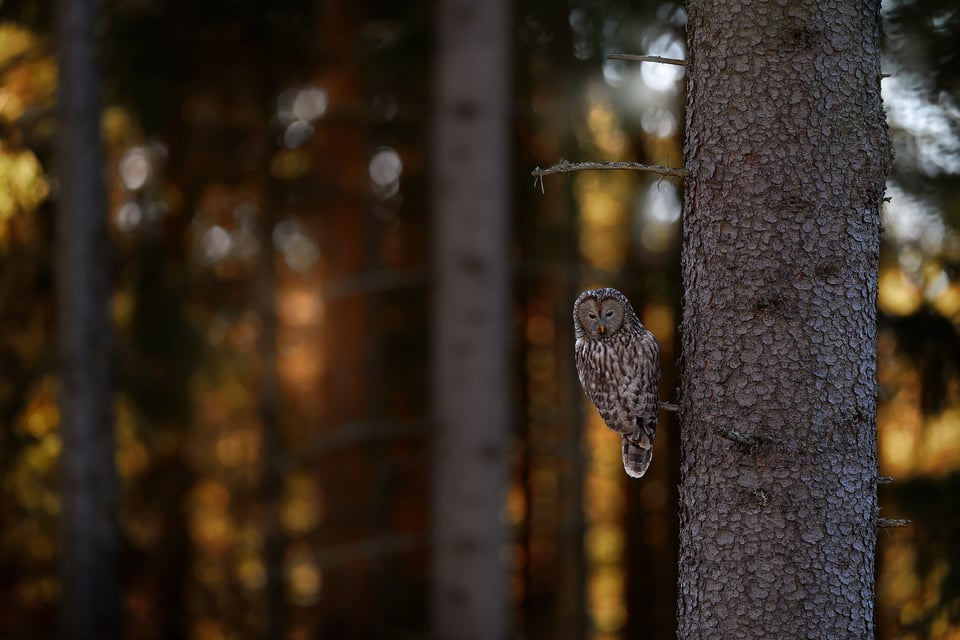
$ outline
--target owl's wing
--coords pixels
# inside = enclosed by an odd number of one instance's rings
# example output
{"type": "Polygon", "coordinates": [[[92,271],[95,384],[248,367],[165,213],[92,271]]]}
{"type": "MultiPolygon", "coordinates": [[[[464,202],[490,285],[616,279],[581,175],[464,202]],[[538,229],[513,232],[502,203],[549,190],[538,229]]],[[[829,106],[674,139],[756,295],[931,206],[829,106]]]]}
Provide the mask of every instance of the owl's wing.
{"type": "Polygon", "coordinates": [[[653,335],[645,331],[635,338],[618,345],[578,340],[576,347],[576,361],[579,378],[587,396],[596,407],[609,428],[621,434],[630,435],[640,426],[652,430],[655,425],[658,407],[659,357],[659,347],[653,335]]]}
{"type": "Polygon", "coordinates": [[[650,332],[644,330],[630,340],[616,344],[582,340],[576,341],[575,356],[579,378],[586,394],[608,427],[622,436],[622,457],[626,472],[633,477],[642,477],[650,463],[658,410],[660,369],[659,362],[659,344],[650,332]]]}
{"type": "Polygon", "coordinates": [[[634,419],[631,415],[630,408],[634,402],[624,399],[636,396],[635,391],[628,388],[632,376],[628,373],[633,367],[623,368],[621,361],[621,353],[607,344],[590,341],[577,341],[576,360],[579,379],[587,397],[597,409],[601,417],[609,428],[617,432],[632,431],[634,419]]]}
{"type": "Polygon", "coordinates": [[[624,387],[624,404],[630,407],[632,429],[622,431],[622,460],[626,473],[632,477],[642,477],[652,461],[652,449],[656,431],[657,416],[659,408],[659,392],[658,388],[660,375],[659,346],[654,336],[645,330],[634,343],[634,356],[631,360],[636,364],[635,370],[624,387]]]}

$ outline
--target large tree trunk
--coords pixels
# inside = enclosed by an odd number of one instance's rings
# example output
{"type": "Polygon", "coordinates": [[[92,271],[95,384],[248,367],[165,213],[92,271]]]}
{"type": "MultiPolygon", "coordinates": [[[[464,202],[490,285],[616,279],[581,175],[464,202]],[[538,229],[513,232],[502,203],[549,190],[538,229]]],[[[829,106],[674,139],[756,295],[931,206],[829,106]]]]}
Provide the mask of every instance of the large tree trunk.
{"type": "Polygon", "coordinates": [[[690,172],[685,201],[683,270],[685,297],[683,316],[684,352],[679,629],[680,638],[868,638],[874,636],[874,552],[878,511],[877,498],[875,343],[880,209],[890,155],[880,95],[879,2],[813,1],[751,3],[691,0],[689,7],[688,119],[685,163],[690,172]],[[733,431],[758,441],[753,447],[720,436],[720,430],[733,431]]]}
{"type": "Polygon", "coordinates": [[[507,455],[511,409],[509,374],[511,366],[509,272],[509,126],[508,5],[504,0],[442,0],[438,2],[433,160],[434,217],[433,406],[435,437],[432,515],[433,519],[432,615],[434,638],[501,638],[506,636],[506,561],[500,557],[505,537],[501,514],[507,479],[507,455]]]}
{"type": "Polygon", "coordinates": [[[96,0],[62,0],[57,3],[59,82],[58,92],[57,169],[59,181],[57,235],[58,328],[60,345],[60,403],[62,450],[60,463],[61,515],[60,559],[61,569],[61,607],[65,638],[100,640],[119,638],[122,630],[122,609],[119,579],[118,483],[115,467],[110,352],[111,325],[108,310],[111,288],[107,215],[100,130],[100,80],[97,70],[94,30],[98,14],[96,0]]]}

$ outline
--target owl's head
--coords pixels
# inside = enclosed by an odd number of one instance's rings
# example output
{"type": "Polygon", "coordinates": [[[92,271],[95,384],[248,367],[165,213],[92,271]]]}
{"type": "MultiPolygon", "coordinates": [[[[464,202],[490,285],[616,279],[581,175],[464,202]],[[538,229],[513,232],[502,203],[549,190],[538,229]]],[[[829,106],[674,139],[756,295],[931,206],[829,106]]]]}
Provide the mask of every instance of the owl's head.
{"type": "Polygon", "coordinates": [[[584,291],[577,299],[574,306],[574,321],[577,337],[587,337],[597,339],[605,339],[617,334],[626,322],[640,324],[632,307],[626,297],[616,289],[608,288],[601,288],[584,291]]]}

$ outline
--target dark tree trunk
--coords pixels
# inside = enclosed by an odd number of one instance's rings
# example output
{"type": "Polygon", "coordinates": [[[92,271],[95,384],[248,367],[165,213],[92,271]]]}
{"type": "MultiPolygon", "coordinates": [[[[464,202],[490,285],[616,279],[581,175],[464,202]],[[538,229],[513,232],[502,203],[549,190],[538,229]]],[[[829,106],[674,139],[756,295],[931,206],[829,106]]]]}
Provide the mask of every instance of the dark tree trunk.
{"type": "Polygon", "coordinates": [[[438,3],[432,175],[434,195],[433,408],[435,436],[432,515],[433,519],[432,611],[434,638],[503,638],[507,629],[507,564],[500,554],[506,538],[501,515],[507,480],[507,455],[511,409],[509,374],[511,366],[509,273],[509,121],[508,4],[502,0],[442,0],[438,3]]]}
{"type": "Polygon", "coordinates": [[[94,0],[61,0],[58,4],[59,119],[57,133],[57,170],[59,182],[57,240],[58,329],[60,345],[60,404],[62,447],[60,466],[61,506],[60,562],[61,566],[61,611],[65,638],[99,640],[119,638],[122,632],[122,610],[119,575],[118,484],[114,458],[111,364],[111,325],[108,310],[111,288],[107,216],[100,131],[100,88],[94,32],[98,3],[94,0]]]}
{"type": "MultiPolygon", "coordinates": [[[[259,236],[262,243],[257,259],[257,267],[253,285],[255,303],[261,324],[259,340],[259,370],[257,408],[260,421],[260,441],[262,460],[260,498],[264,521],[263,559],[265,570],[265,640],[283,640],[287,635],[288,620],[285,575],[285,560],[287,539],[282,520],[283,487],[284,477],[282,462],[286,452],[282,422],[283,409],[282,386],[278,369],[278,348],[279,322],[277,304],[279,277],[277,270],[277,256],[272,239],[279,218],[278,212],[283,210],[282,190],[271,174],[270,166],[276,143],[275,133],[268,127],[260,135],[263,146],[260,158],[261,200],[257,223],[259,236]]],[[[264,62],[257,70],[263,111],[259,122],[270,123],[278,91],[267,62],[277,56],[270,38],[255,41],[264,62]]]]}
{"type": "Polygon", "coordinates": [[[688,118],[685,163],[690,172],[685,199],[683,271],[685,296],[683,315],[682,460],[679,581],[679,638],[868,638],[874,635],[874,553],[877,521],[876,390],[876,298],[881,202],[890,158],[880,94],[879,2],[814,1],[753,3],[695,0],[689,2],[688,118]],[[758,439],[756,446],[745,446],[718,434],[722,428],[758,439]]]}
{"type": "Polygon", "coordinates": [[[260,492],[264,518],[264,549],[266,612],[265,620],[266,630],[264,637],[270,640],[282,640],[286,635],[286,598],[284,578],[284,562],[286,543],[280,510],[283,497],[283,479],[282,460],[285,450],[281,428],[281,388],[277,366],[277,349],[278,323],[276,301],[277,290],[276,255],[271,240],[276,223],[274,212],[277,206],[270,177],[264,176],[264,196],[259,216],[260,236],[263,242],[258,259],[255,287],[256,303],[262,327],[259,339],[258,411],[261,431],[262,471],[260,492]]]}

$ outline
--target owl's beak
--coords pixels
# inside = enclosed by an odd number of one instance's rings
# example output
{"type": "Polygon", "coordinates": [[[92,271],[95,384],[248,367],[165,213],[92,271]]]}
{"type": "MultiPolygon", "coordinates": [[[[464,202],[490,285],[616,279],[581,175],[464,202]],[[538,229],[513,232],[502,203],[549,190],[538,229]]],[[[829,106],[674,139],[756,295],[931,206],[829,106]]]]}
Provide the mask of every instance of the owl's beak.
{"type": "Polygon", "coordinates": [[[599,333],[602,335],[604,335],[606,330],[605,325],[606,324],[600,323],[598,327],[599,333]]]}

